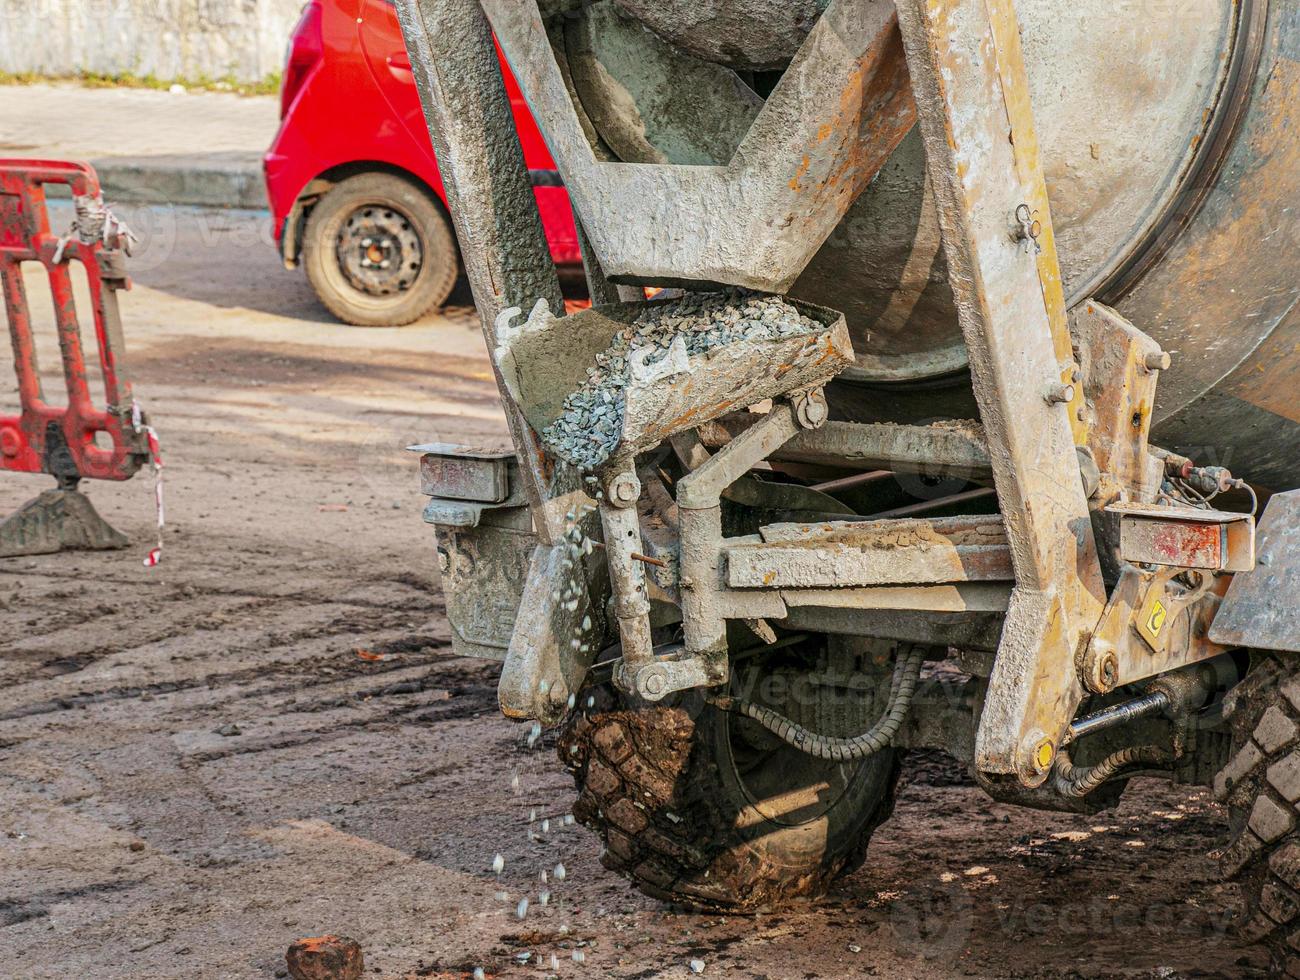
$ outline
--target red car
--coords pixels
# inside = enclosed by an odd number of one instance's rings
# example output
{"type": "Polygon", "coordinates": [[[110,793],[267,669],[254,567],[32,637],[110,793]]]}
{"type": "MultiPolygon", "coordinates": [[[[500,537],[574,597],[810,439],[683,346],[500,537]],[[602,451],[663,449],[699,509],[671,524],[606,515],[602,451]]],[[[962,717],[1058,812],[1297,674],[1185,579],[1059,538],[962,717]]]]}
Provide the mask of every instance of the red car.
{"type": "MultiPolygon", "coordinates": [[[[446,300],[460,272],[459,254],[443,188],[394,7],[388,0],[309,0],[291,37],[282,86],[280,128],[263,162],[277,241],[287,267],[302,266],[324,305],[341,320],[361,326],[405,325],[446,300]]],[[[565,266],[581,262],[568,194],[555,178],[555,166],[519,90],[507,70],[506,82],[528,168],[542,175],[536,195],[554,259],[565,266]]]]}

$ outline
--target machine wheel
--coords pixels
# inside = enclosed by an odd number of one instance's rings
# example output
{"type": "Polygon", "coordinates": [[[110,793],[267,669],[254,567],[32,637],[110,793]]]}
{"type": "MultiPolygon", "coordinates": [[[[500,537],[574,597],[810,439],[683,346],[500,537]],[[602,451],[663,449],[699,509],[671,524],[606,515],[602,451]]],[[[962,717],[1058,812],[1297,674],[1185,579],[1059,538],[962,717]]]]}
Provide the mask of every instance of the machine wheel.
{"type": "Polygon", "coordinates": [[[426,191],[408,179],[385,173],[364,173],[343,180],[327,192],[312,209],[305,230],[301,257],[309,280],[324,305],[342,321],[359,326],[397,326],[409,324],[448,298],[460,270],[456,241],[448,218],[426,191]]]}
{"type": "Polygon", "coordinates": [[[1226,876],[1241,883],[1245,904],[1239,931],[1245,941],[1266,943],[1272,953],[1277,974],[1300,978],[1300,845],[1295,804],[1300,798],[1300,670],[1297,665],[1277,655],[1262,655],[1266,658],[1227,697],[1225,705],[1233,726],[1233,755],[1214,781],[1215,796],[1228,805],[1233,839],[1222,860],[1226,876]]]}
{"type": "MultiPolygon", "coordinates": [[[[777,740],[748,719],[713,709],[695,692],[673,705],[637,705],[607,682],[585,689],[557,744],[560,757],[574,775],[579,791],[574,816],[598,832],[606,844],[601,863],[627,877],[650,896],[702,911],[755,912],[823,893],[835,877],[855,870],[863,862],[871,832],[891,814],[898,769],[894,752],[888,750],[862,762],[838,763],[818,760],[777,740]]],[[[859,717],[873,709],[861,690],[823,687],[825,675],[794,659],[779,667],[765,658],[759,685],[745,686],[746,671],[738,666],[732,686],[818,731],[852,735],[870,726],[859,717]]]]}

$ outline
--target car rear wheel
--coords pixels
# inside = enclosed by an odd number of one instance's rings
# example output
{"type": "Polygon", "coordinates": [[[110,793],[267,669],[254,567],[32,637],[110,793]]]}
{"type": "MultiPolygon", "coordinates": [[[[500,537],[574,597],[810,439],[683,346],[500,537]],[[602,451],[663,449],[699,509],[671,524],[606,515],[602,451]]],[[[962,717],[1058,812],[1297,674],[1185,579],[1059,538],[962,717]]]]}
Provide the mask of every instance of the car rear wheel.
{"type": "Polygon", "coordinates": [[[384,173],[365,173],[345,179],[328,191],[314,207],[306,224],[302,255],[306,275],[324,305],[340,320],[358,326],[397,326],[409,324],[445,301],[454,286],[459,270],[457,247],[448,217],[424,189],[404,178],[384,173]]]}

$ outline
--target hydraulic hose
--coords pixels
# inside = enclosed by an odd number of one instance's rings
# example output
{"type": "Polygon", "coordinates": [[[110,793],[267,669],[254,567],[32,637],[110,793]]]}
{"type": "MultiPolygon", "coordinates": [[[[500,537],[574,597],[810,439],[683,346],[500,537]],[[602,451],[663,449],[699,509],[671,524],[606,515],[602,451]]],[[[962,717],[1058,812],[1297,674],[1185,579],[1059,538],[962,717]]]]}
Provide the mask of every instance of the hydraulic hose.
{"type": "Polygon", "coordinates": [[[1053,772],[1055,786],[1062,796],[1073,798],[1082,798],[1116,775],[1122,770],[1134,765],[1166,767],[1172,760],[1171,754],[1155,746],[1131,747],[1115,752],[1095,765],[1083,767],[1074,766],[1066,749],[1058,753],[1053,772]]]}
{"type": "Polygon", "coordinates": [[[865,759],[881,751],[892,743],[913,701],[924,659],[924,647],[914,646],[900,655],[892,677],[889,701],[880,720],[868,732],[849,738],[840,738],[814,733],[793,721],[764,706],[727,696],[710,698],[710,703],[721,710],[744,715],[790,745],[817,758],[838,761],[853,761],[865,759]]]}

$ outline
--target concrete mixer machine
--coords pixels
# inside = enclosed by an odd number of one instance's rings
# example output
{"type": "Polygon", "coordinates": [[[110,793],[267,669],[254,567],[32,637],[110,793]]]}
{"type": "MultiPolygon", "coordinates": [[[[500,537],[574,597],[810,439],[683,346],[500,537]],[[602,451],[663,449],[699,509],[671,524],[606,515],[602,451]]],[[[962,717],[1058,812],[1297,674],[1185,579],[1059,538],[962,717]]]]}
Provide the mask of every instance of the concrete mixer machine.
{"type": "Polygon", "coordinates": [[[559,756],[578,781],[577,815],[605,840],[604,862],[653,894],[698,908],[748,910],[815,893],[863,861],[870,831],[887,817],[904,749],[932,746],[954,754],[996,800],[1085,813],[1114,805],[1134,774],[1212,786],[1232,817],[1224,870],[1248,884],[1243,928],[1293,967],[1300,941],[1300,845],[1295,836],[1300,781],[1300,248],[1300,10],[1269,0],[1138,5],[1102,0],[398,0],[399,14],[515,442],[514,453],[429,445],[422,469],[457,649],[501,661],[500,703],[506,716],[562,725],[559,756]],[[566,316],[512,125],[493,38],[538,118],[578,217],[593,308],[566,316]]]}

